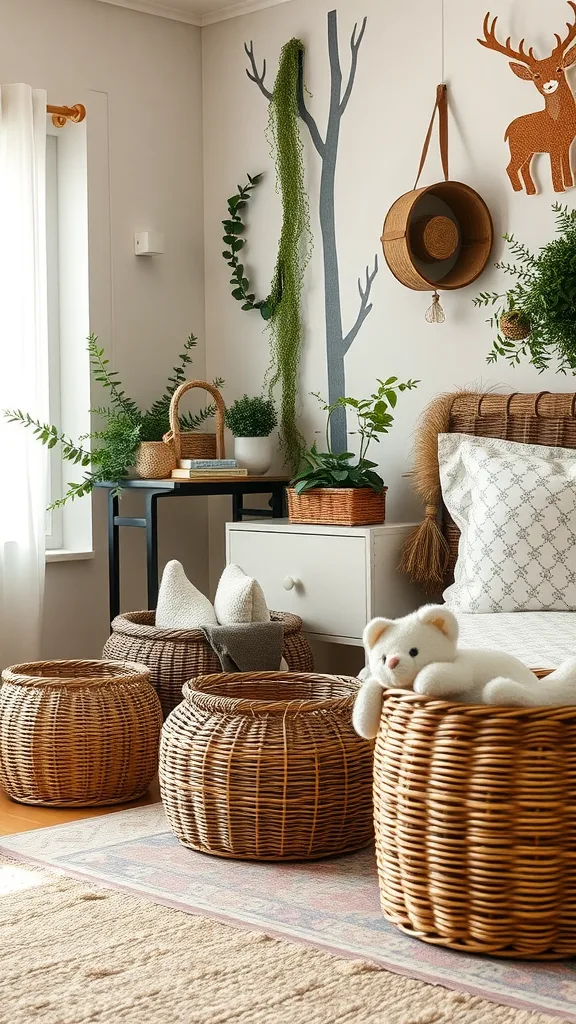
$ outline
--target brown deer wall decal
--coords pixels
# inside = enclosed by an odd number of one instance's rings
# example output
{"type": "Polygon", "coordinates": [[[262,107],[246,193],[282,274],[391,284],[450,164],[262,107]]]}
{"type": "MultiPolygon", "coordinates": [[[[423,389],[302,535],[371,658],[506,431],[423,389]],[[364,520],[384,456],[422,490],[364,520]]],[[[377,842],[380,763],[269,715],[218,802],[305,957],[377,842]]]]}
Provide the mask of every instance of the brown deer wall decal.
{"type": "MultiPolygon", "coordinates": [[[[568,34],[564,39],[555,33],[557,44],[548,58],[540,60],[535,57],[533,46],[526,51],[523,38],[517,50],[512,47],[510,37],[502,44],[496,37],[497,16],[490,22],[490,12],[483,21],[484,39],[478,39],[481,45],[514,59],[509,65],[515,75],[524,80],[533,82],[545,100],[545,108],[513,120],[504,134],[510,149],[510,161],[507,170],[513,189],[521,192],[524,184],[527,194],[534,195],[537,191],[531,172],[531,161],[537,153],[546,153],[550,156],[553,187],[555,192],[562,192],[574,186],[570,154],[571,145],[576,135],[576,100],[566,77],[566,70],[576,62],[576,46],[567,49],[576,36],[576,23],[567,22],[568,34]]],[[[569,0],[569,4],[576,16],[576,2],[569,0]]]]}

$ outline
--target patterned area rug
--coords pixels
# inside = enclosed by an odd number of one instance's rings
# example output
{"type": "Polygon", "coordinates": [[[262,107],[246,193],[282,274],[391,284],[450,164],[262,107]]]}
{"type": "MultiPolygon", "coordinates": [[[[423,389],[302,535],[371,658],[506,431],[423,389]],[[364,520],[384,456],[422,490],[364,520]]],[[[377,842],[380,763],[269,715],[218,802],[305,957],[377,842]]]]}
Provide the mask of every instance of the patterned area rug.
{"type": "Polygon", "coordinates": [[[345,957],[359,958],[412,978],[436,983],[505,1005],[539,1011],[576,1024],[576,964],[510,961],[451,952],[411,939],[386,922],[380,913],[374,856],[371,850],[333,859],[301,864],[258,864],[210,857],[185,849],[169,831],[160,803],[63,825],[1,838],[0,852],[9,857],[60,870],[66,874],[136,894],[166,906],[262,931],[267,935],[299,941],[345,957]]]}
{"type": "Polygon", "coordinates": [[[0,932],[3,941],[0,962],[0,1024],[255,1024],[558,1024],[551,1016],[505,1006],[385,971],[364,961],[339,958],[308,946],[271,938],[260,932],[227,925],[203,916],[178,912],[141,897],[86,884],[30,865],[17,864],[0,858],[0,932]]]}

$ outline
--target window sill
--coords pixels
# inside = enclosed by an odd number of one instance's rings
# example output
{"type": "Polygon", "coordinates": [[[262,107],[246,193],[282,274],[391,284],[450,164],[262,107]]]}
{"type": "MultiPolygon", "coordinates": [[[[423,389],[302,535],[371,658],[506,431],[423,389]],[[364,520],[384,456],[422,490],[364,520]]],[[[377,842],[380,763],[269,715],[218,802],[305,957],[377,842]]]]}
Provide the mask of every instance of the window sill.
{"type": "Polygon", "coordinates": [[[77,551],[66,549],[47,549],[45,556],[46,563],[63,562],[85,560],[90,560],[94,558],[94,551],[77,551]]]}

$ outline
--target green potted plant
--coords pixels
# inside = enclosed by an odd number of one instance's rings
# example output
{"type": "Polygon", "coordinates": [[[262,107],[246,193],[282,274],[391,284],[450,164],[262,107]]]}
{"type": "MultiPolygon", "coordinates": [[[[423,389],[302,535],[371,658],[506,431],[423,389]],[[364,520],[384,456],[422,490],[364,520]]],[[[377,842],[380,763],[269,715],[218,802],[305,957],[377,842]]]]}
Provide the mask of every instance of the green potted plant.
{"type": "MultiPolygon", "coordinates": [[[[115,481],[120,493],[122,479],[128,476],[133,467],[145,478],[168,478],[176,463],[172,447],[162,441],[164,434],[169,431],[169,409],[172,396],[176,390],[186,379],[185,367],[192,363],[190,352],[196,345],[197,339],[191,333],[161,397],[147,410],[143,411],[127,396],[116,371],[111,370],[96,336],[91,334],[87,341],[93,379],[105,387],[110,403],[91,410],[98,422],[96,429],[76,442],[60,431],[58,427],[38,421],[22,410],[4,410],[4,415],[11,421],[32,429],[39,441],[51,449],[60,444],[63,459],[87,470],[79,483],[69,483],[67,492],[50,507],[62,506],[67,501],[89,494],[99,481],[115,481]],[[86,440],[91,442],[90,448],[84,447],[86,440]]],[[[179,416],[182,430],[194,431],[215,413],[215,405],[209,404],[197,413],[179,416]]],[[[216,388],[222,386],[224,380],[218,379],[213,382],[216,388]]]]}
{"type": "Polygon", "coordinates": [[[271,434],[277,424],[277,414],[273,401],[260,396],[250,397],[245,395],[235,401],[226,412],[225,422],[235,438],[234,454],[239,466],[247,469],[250,475],[263,475],[269,470],[272,463],[273,453],[271,434]]]}
{"type": "Polygon", "coordinates": [[[516,262],[499,262],[494,265],[514,281],[506,292],[482,292],[473,301],[477,307],[496,307],[488,322],[497,334],[487,360],[490,364],[503,357],[513,366],[520,364],[526,358],[541,372],[556,361],[557,371],[576,373],[576,212],[556,202],[552,207],[555,216],[557,236],[533,253],[523,244],[507,233],[504,237],[516,262]]]}
{"type": "Polygon", "coordinates": [[[287,490],[290,522],[352,526],[369,525],[385,522],[385,488],[383,479],[375,471],[377,464],[366,458],[371,443],[380,441],[379,435],[387,434],[393,422],[393,413],[399,393],[416,388],[419,382],[411,379],[401,384],[395,376],[384,381],[377,379],[378,389],[367,399],[340,398],[332,404],[327,404],[317,392],[313,394],[327,414],[326,429],[326,452],[319,452],[315,442],[303,457],[303,464],[287,490]],[[330,444],[330,420],[337,408],[352,409],[357,419],[357,433],[361,439],[358,457],[349,452],[333,453],[330,444]]]}

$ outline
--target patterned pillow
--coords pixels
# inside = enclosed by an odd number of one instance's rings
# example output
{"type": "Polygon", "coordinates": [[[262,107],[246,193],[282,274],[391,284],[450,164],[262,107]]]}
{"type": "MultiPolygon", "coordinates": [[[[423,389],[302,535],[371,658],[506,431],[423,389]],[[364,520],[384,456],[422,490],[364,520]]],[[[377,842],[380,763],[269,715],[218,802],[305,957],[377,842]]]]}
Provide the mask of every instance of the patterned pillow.
{"type": "Polygon", "coordinates": [[[445,590],[444,599],[453,611],[478,613],[541,610],[576,611],[576,450],[526,444],[459,434],[442,434],[438,437],[440,474],[444,503],[461,532],[454,584],[445,590]]]}

